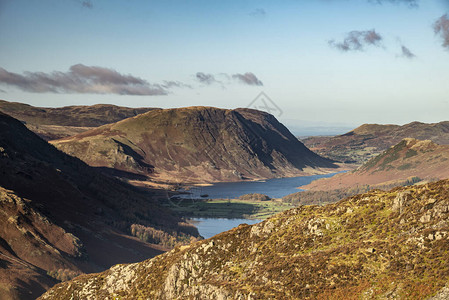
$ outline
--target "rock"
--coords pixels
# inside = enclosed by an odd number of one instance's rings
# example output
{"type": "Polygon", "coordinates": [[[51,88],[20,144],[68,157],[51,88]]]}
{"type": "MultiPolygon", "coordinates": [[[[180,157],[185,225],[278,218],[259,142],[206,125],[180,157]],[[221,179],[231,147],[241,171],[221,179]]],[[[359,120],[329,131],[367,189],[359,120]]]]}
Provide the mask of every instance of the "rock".
{"type": "Polygon", "coordinates": [[[395,211],[399,211],[400,214],[402,214],[404,210],[404,207],[407,206],[407,202],[411,200],[411,195],[410,191],[404,191],[406,192],[398,193],[398,194],[394,200],[393,203],[392,210],[395,211]]]}

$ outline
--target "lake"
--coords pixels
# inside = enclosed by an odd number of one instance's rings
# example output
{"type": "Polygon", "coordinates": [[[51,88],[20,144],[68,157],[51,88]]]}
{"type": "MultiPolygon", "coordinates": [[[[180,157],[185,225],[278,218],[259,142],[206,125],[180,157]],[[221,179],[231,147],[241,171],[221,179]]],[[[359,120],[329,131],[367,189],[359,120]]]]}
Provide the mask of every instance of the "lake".
{"type": "MultiPolygon", "coordinates": [[[[339,173],[333,173],[321,175],[303,176],[299,177],[270,179],[265,181],[247,182],[218,183],[210,186],[202,187],[194,187],[189,190],[190,194],[180,195],[184,198],[200,198],[201,195],[207,194],[209,199],[235,199],[242,195],[252,193],[259,193],[264,194],[272,198],[279,198],[300,191],[297,187],[308,184],[317,179],[331,177],[339,173]]],[[[207,239],[217,234],[231,229],[243,223],[251,225],[259,222],[262,220],[238,219],[214,218],[192,218],[191,221],[197,227],[200,234],[207,239]]]]}
{"type": "Polygon", "coordinates": [[[191,222],[197,227],[200,234],[202,236],[206,239],[211,237],[217,234],[231,229],[240,225],[241,224],[245,223],[250,225],[255,224],[263,220],[236,219],[214,218],[191,218],[191,222]]]}
{"type": "Polygon", "coordinates": [[[210,186],[200,187],[194,187],[189,190],[189,194],[185,194],[177,195],[183,198],[200,198],[201,195],[208,195],[207,198],[212,199],[235,199],[242,195],[253,193],[257,193],[264,194],[272,198],[281,198],[285,196],[302,190],[296,187],[306,185],[317,179],[331,177],[340,172],[334,173],[318,175],[294,177],[288,178],[277,178],[264,181],[227,182],[223,183],[217,183],[210,186]]]}

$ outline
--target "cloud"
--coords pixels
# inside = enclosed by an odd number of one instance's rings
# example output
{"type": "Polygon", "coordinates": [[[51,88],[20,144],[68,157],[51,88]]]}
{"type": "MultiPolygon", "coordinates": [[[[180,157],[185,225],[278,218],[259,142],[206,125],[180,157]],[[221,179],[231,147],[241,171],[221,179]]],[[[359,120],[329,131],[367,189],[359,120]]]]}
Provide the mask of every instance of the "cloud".
{"type": "Polygon", "coordinates": [[[216,83],[221,84],[222,87],[225,88],[225,85],[229,85],[236,81],[242,83],[246,85],[250,85],[261,86],[263,85],[262,81],[257,78],[256,75],[251,72],[247,72],[243,74],[236,73],[231,75],[226,73],[212,74],[208,74],[201,72],[196,72],[196,79],[200,82],[207,85],[211,85],[216,83]],[[217,80],[218,77],[221,80],[217,80]]]}
{"type": "Polygon", "coordinates": [[[419,0],[368,0],[369,2],[378,4],[382,4],[386,2],[391,3],[399,4],[403,3],[411,7],[418,7],[418,4],[419,0]]]}
{"type": "Polygon", "coordinates": [[[442,37],[443,41],[442,46],[448,49],[449,49],[449,21],[448,16],[449,15],[445,14],[438,19],[437,19],[433,25],[433,27],[435,34],[439,35],[442,37]]]}
{"type": "Polygon", "coordinates": [[[406,46],[402,45],[401,46],[401,55],[399,56],[407,58],[412,59],[416,57],[416,55],[409,50],[406,46]]]}
{"type": "Polygon", "coordinates": [[[381,46],[382,37],[373,29],[366,31],[352,31],[348,33],[345,39],[341,42],[336,42],[335,40],[331,40],[328,42],[330,46],[345,52],[350,51],[363,51],[366,46],[377,46],[377,47],[381,46]]]}
{"type": "Polygon", "coordinates": [[[249,72],[242,74],[236,74],[232,75],[232,78],[239,80],[242,84],[243,83],[247,85],[250,85],[263,86],[263,84],[253,73],[249,72]]]}
{"type": "Polygon", "coordinates": [[[82,6],[88,8],[93,8],[93,5],[91,1],[82,1],[82,6]]]}
{"type": "Polygon", "coordinates": [[[134,95],[165,95],[169,93],[163,86],[156,84],[149,84],[146,80],[130,75],[124,75],[112,69],[95,66],[86,66],[81,64],[77,64],[70,67],[69,71],[65,72],[55,71],[50,73],[38,72],[24,72],[23,75],[10,72],[0,67],[0,84],[3,85],[13,86],[27,92],[40,93],[80,93],[103,94],[134,95]]]}
{"type": "Polygon", "coordinates": [[[160,85],[164,88],[165,88],[169,89],[174,87],[179,88],[190,88],[191,90],[192,86],[191,85],[185,84],[181,82],[177,81],[162,81],[164,82],[160,85]]]}
{"type": "Polygon", "coordinates": [[[249,15],[255,17],[264,17],[266,16],[266,12],[265,9],[261,8],[256,8],[256,9],[250,12],[249,15]]]}
{"type": "Polygon", "coordinates": [[[91,9],[93,8],[93,4],[91,0],[74,0],[77,2],[83,7],[86,8],[91,9]]]}
{"type": "Polygon", "coordinates": [[[200,82],[209,85],[218,82],[215,78],[215,76],[211,74],[206,74],[202,72],[197,72],[196,75],[196,79],[200,82]]]}

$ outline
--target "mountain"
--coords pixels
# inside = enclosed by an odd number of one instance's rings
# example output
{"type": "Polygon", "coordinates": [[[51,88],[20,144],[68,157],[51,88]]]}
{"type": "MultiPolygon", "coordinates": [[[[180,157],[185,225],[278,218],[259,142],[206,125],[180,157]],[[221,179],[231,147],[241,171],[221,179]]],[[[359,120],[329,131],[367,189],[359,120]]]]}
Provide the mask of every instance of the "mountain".
{"type": "Polygon", "coordinates": [[[428,124],[419,122],[413,122],[402,126],[394,125],[365,124],[345,134],[332,137],[311,137],[303,139],[302,142],[310,149],[325,157],[342,162],[362,164],[390,147],[398,143],[405,138],[413,138],[423,140],[431,140],[436,143],[441,144],[449,144],[449,121],[428,124]]]}
{"type": "Polygon", "coordinates": [[[105,124],[113,123],[151,110],[155,108],[135,108],[121,107],[113,105],[100,104],[89,106],[69,106],[57,108],[52,108],[36,107],[26,104],[15,102],[9,102],[4,100],[0,100],[0,111],[5,113],[25,123],[28,128],[42,137],[47,140],[57,139],[77,134],[82,132],[105,124]]]}
{"type": "Polygon", "coordinates": [[[374,186],[379,185],[387,185],[406,181],[408,179],[415,177],[425,180],[432,180],[449,178],[449,145],[439,145],[429,140],[422,141],[410,138],[406,138],[396,145],[390,148],[367,162],[354,171],[340,174],[330,178],[317,180],[306,186],[302,187],[308,190],[331,190],[366,185],[374,186]]]}
{"type": "Polygon", "coordinates": [[[158,191],[143,191],[118,180],[106,176],[77,159],[69,156],[58,150],[27,129],[21,122],[0,112],[0,299],[34,299],[59,280],[65,280],[79,274],[101,271],[116,263],[133,262],[152,257],[165,251],[179,242],[186,242],[199,236],[195,228],[186,224],[175,215],[158,204],[158,191]]]}
{"type": "Polygon", "coordinates": [[[317,155],[309,150],[290,133],[287,128],[277,121],[275,117],[267,113],[255,110],[242,108],[233,110],[208,107],[188,107],[183,108],[154,110],[116,123],[103,126],[77,135],[51,142],[59,149],[84,161],[93,166],[147,176],[151,176],[152,180],[169,181],[175,178],[181,182],[198,182],[235,181],[245,179],[259,179],[299,175],[320,172],[319,168],[336,168],[332,162],[317,155]]]}
{"type": "Polygon", "coordinates": [[[132,299],[348,299],[424,299],[436,294],[440,297],[447,295],[449,274],[449,180],[434,183],[392,190],[387,192],[375,191],[345,199],[337,203],[324,206],[301,206],[277,215],[256,225],[243,225],[205,240],[181,247],[141,263],[117,265],[102,273],[79,276],[71,281],[58,284],[39,299],[85,299],[92,297],[107,299],[121,298],[132,299]]]}

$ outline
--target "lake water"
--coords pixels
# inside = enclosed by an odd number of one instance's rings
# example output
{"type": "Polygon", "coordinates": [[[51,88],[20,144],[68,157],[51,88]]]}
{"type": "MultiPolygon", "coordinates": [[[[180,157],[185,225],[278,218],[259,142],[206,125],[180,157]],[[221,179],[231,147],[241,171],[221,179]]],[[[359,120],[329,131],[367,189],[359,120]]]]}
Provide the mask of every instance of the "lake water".
{"type": "Polygon", "coordinates": [[[206,239],[211,237],[217,234],[231,229],[240,225],[244,223],[251,225],[262,221],[260,220],[238,219],[212,218],[192,218],[191,220],[193,224],[197,227],[200,234],[202,236],[206,239]]]}
{"type": "MultiPolygon", "coordinates": [[[[322,178],[331,177],[338,173],[330,173],[332,174],[306,176],[287,178],[277,178],[264,181],[251,182],[218,183],[211,186],[203,187],[196,187],[188,191],[192,194],[182,195],[185,198],[200,198],[201,195],[207,194],[209,199],[235,199],[242,195],[252,193],[259,193],[264,194],[272,198],[279,198],[300,191],[297,187],[308,184],[313,181],[322,178]]],[[[259,222],[262,220],[236,219],[214,218],[192,218],[192,223],[197,227],[200,234],[207,239],[217,234],[231,229],[243,223],[251,225],[259,222]]]]}
{"type": "Polygon", "coordinates": [[[251,193],[259,193],[264,194],[272,198],[281,198],[284,196],[300,191],[297,187],[308,184],[315,180],[322,178],[327,178],[333,176],[338,173],[330,173],[330,174],[306,176],[286,178],[277,178],[264,181],[242,182],[217,183],[213,185],[204,187],[194,187],[187,191],[191,194],[177,195],[183,198],[200,198],[201,195],[208,195],[207,198],[212,199],[234,199],[239,197],[239,196],[251,193]]]}

